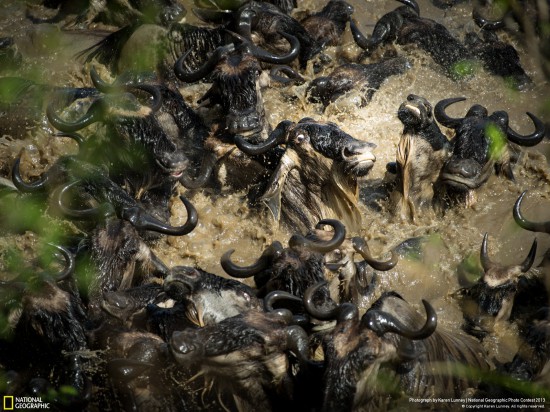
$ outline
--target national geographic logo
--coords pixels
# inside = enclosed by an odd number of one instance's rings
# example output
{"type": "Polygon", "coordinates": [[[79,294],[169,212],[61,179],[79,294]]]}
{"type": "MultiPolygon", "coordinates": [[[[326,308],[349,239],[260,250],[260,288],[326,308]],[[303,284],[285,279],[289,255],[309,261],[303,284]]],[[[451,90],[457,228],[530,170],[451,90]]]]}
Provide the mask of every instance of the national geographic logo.
{"type": "Polygon", "coordinates": [[[50,407],[49,403],[42,401],[41,397],[25,397],[3,396],[3,411],[23,410],[36,409],[49,409],[50,407]]]}
{"type": "Polygon", "coordinates": [[[6,411],[14,410],[14,397],[12,396],[4,396],[3,399],[3,410],[6,411]]]}

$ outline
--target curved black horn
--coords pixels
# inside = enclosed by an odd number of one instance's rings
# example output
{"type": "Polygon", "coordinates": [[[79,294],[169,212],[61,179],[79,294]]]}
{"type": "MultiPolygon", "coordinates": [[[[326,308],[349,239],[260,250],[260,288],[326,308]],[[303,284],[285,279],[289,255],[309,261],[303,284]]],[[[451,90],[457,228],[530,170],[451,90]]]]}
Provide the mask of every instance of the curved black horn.
{"type": "Polygon", "coordinates": [[[490,20],[482,16],[478,2],[473,6],[472,17],[474,21],[481,29],[490,30],[497,30],[505,27],[506,25],[504,18],[497,20],[490,20]]]}
{"type": "Polygon", "coordinates": [[[437,121],[441,124],[447,127],[451,128],[455,128],[459,126],[464,118],[452,118],[447,115],[445,111],[448,106],[454,103],[466,100],[466,98],[462,97],[458,97],[456,98],[452,98],[444,99],[440,101],[435,105],[434,110],[434,115],[437,121]]]}
{"type": "Polygon", "coordinates": [[[371,256],[370,251],[366,242],[363,238],[359,237],[352,238],[352,243],[355,251],[359,253],[368,264],[376,270],[385,271],[389,270],[396,266],[398,262],[398,255],[393,249],[391,253],[391,258],[387,261],[382,261],[376,260],[371,256]]]}
{"type": "Polygon", "coordinates": [[[71,123],[64,121],[56,114],[52,104],[48,105],[46,112],[49,122],[57,129],[63,131],[61,132],[70,133],[75,132],[82,129],[99,120],[99,117],[103,110],[103,103],[102,99],[98,99],[92,103],[85,115],[75,122],[71,123]]]}
{"type": "Polygon", "coordinates": [[[279,65],[273,67],[270,71],[270,78],[273,80],[283,84],[291,84],[289,83],[304,84],[305,80],[299,73],[290,67],[286,65],[279,65]],[[284,73],[287,77],[281,75],[278,73],[284,73]]]}
{"type": "Polygon", "coordinates": [[[36,181],[32,183],[28,183],[24,181],[20,173],[20,158],[17,158],[13,166],[12,171],[12,181],[14,185],[20,192],[27,193],[33,193],[40,192],[44,192],[49,179],[48,173],[46,172],[36,181]]]}
{"type": "Polygon", "coordinates": [[[68,137],[74,140],[78,145],[80,149],[83,145],[85,140],[83,136],[81,134],[74,132],[69,132],[71,133],[65,132],[58,132],[53,134],[53,136],[58,137],[68,137]]]}
{"type": "Polygon", "coordinates": [[[294,123],[288,120],[280,123],[270,135],[266,141],[257,144],[253,144],[244,139],[241,135],[234,135],[234,141],[236,145],[242,152],[252,156],[260,155],[281,144],[286,143],[288,128],[294,123]]]}
{"type": "Polygon", "coordinates": [[[238,34],[247,39],[251,40],[252,26],[252,19],[257,15],[256,11],[249,7],[242,9],[239,18],[237,25],[237,30],[238,34]]]}
{"type": "Polygon", "coordinates": [[[174,71],[177,77],[183,82],[192,83],[201,79],[210,73],[215,67],[221,58],[226,54],[235,50],[235,45],[233,43],[216,48],[208,60],[200,67],[194,71],[190,72],[186,72],[183,67],[183,63],[192,50],[191,48],[178,59],[174,66],[174,71]]]}
{"type": "Polygon", "coordinates": [[[330,309],[316,307],[313,302],[313,298],[319,289],[328,285],[328,284],[325,280],[307,288],[304,294],[303,301],[304,307],[308,313],[308,314],[317,319],[322,320],[333,320],[337,319],[338,322],[349,320],[355,321],[358,320],[359,314],[357,306],[351,303],[343,303],[330,309]]]}
{"type": "Polygon", "coordinates": [[[264,298],[264,307],[265,311],[270,312],[274,311],[273,307],[274,303],[280,300],[284,300],[302,303],[302,298],[294,295],[288,292],[280,290],[275,290],[268,293],[264,298]]]}
{"type": "Polygon", "coordinates": [[[183,226],[174,227],[160,221],[144,211],[141,207],[135,206],[127,208],[122,211],[121,218],[130,222],[135,227],[140,230],[149,230],[168,235],[175,236],[181,236],[190,233],[196,226],[198,222],[198,215],[196,210],[192,203],[184,197],[180,195],[180,199],[186,208],[187,214],[187,221],[183,226]]]}
{"type": "Polygon", "coordinates": [[[345,238],[346,232],[345,226],[338,220],[334,219],[322,219],[316,226],[317,229],[321,229],[326,224],[334,228],[334,234],[331,240],[320,242],[322,241],[314,241],[300,235],[294,234],[289,241],[289,246],[292,248],[298,246],[303,246],[315,251],[322,253],[328,253],[338,248],[343,242],[345,238]]]}
{"type": "Polygon", "coordinates": [[[516,202],[513,209],[513,215],[516,222],[519,226],[526,230],[538,232],[549,233],[550,235],[550,221],[546,222],[532,222],[525,219],[520,210],[523,199],[527,191],[524,191],[519,197],[516,202]]]}
{"type": "Polygon", "coordinates": [[[53,197],[57,197],[57,206],[64,216],[79,220],[103,220],[108,217],[116,215],[113,205],[109,203],[104,203],[97,207],[80,210],[71,209],[65,205],[65,197],[68,190],[82,182],[78,180],[60,187],[56,189],[58,195],[53,197]]]}
{"type": "Polygon", "coordinates": [[[249,39],[237,33],[228,30],[227,32],[234,37],[238,39],[241,43],[240,47],[244,48],[256,58],[266,63],[277,64],[287,64],[291,62],[299,55],[300,47],[300,42],[296,37],[288,33],[281,31],[277,31],[278,34],[288,40],[290,44],[290,51],[285,55],[279,56],[269,52],[257,46],[249,39]]]}
{"type": "Polygon", "coordinates": [[[220,260],[220,263],[225,272],[231,276],[237,278],[247,278],[256,275],[268,267],[271,262],[280,252],[283,249],[281,244],[276,241],[271,244],[262,254],[258,260],[252,265],[242,267],[235,264],[230,260],[230,256],[234,253],[234,249],[231,249],[224,253],[220,260]]]}
{"type": "Polygon", "coordinates": [[[90,68],[90,76],[92,83],[96,89],[103,93],[107,93],[120,92],[121,90],[121,86],[116,84],[116,82],[112,84],[107,83],[101,79],[95,67],[90,68]]]}
{"type": "Polygon", "coordinates": [[[508,126],[507,132],[507,136],[510,141],[517,144],[522,146],[531,147],[536,145],[541,142],[544,137],[546,132],[544,123],[534,115],[528,111],[527,114],[531,119],[535,127],[535,131],[533,133],[524,136],[520,135],[509,127],[508,126]]]}
{"type": "Polygon", "coordinates": [[[522,273],[526,273],[532,266],[534,262],[536,254],[537,248],[537,239],[535,238],[532,245],[530,250],[526,258],[522,263],[520,266],[520,269],[522,273]]]}
{"type": "Polygon", "coordinates": [[[486,232],[484,235],[480,252],[480,260],[482,267],[484,270],[486,272],[493,267],[494,267],[494,263],[490,260],[488,253],[487,245],[488,241],[488,235],[486,232]]]}
{"type": "Polygon", "coordinates": [[[434,309],[424,298],[422,301],[425,309],[427,318],[425,323],[420,329],[415,331],[410,329],[401,323],[398,319],[391,315],[377,309],[373,309],[366,312],[361,321],[361,323],[381,336],[388,332],[395,333],[408,339],[415,340],[425,339],[433,334],[437,326],[437,315],[434,309]]]}
{"type": "Polygon", "coordinates": [[[181,184],[185,187],[189,189],[196,189],[202,187],[206,184],[210,177],[218,160],[215,154],[208,152],[210,153],[206,154],[202,161],[200,170],[198,176],[193,179],[186,174],[183,174],[179,180],[181,184]]]}
{"type": "Polygon", "coordinates": [[[414,10],[417,15],[420,15],[420,10],[418,5],[416,1],[414,0],[396,0],[403,4],[409,7],[414,10]]]}
{"type": "Polygon", "coordinates": [[[354,19],[350,19],[350,29],[355,42],[358,46],[365,50],[370,51],[375,45],[376,47],[376,42],[373,41],[365,36],[360,30],[357,25],[357,21],[354,19]]]}
{"type": "Polygon", "coordinates": [[[49,243],[47,244],[57,249],[61,253],[65,260],[66,265],[63,271],[56,277],[56,281],[62,281],[67,279],[73,275],[75,268],[76,263],[75,262],[75,258],[73,254],[69,250],[64,247],[49,243]]]}
{"type": "Polygon", "coordinates": [[[93,85],[100,91],[104,93],[118,93],[122,91],[129,91],[133,89],[136,89],[144,91],[152,95],[153,99],[153,103],[150,107],[153,112],[158,111],[162,105],[162,94],[160,88],[154,85],[138,84],[119,84],[115,81],[113,84],[109,84],[102,80],[94,67],[92,67],[90,71],[90,75],[93,85]]]}

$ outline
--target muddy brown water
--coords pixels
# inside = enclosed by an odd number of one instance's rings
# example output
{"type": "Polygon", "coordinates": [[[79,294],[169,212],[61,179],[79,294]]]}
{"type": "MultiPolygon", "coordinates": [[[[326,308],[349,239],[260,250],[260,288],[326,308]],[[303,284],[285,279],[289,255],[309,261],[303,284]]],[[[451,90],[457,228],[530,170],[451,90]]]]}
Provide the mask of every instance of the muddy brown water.
{"type": "MultiPolygon", "coordinates": [[[[478,255],[484,232],[489,233],[489,248],[492,259],[511,265],[524,259],[535,237],[540,241],[535,266],[550,246],[550,235],[538,234],[522,230],[514,223],[511,212],[514,202],[523,190],[529,189],[523,212],[534,220],[550,220],[550,172],[545,154],[550,153],[550,142],[546,139],[536,147],[526,150],[515,170],[515,183],[494,175],[476,194],[476,202],[471,208],[451,208],[443,217],[423,216],[415,224],[394,218],[388,213],[384,202],[380,202],[380,210],[368,209],[363,201],[360,205],[363,221],[362,227],[348,228],[349,234],[365,236],[375,256],[381,256],[394,246],[411,237],[431,236],[432,241],[422,262],[402,261],[392,271],[381,274],[378,290],[395,290],[422,312],[421,298],[430,301],[438,313],[440,324],[453,330],[461,328],[462,316],[452,293],[459,288],[457,267],[470,254],[478,255]]],[[[523,65],[534,81],[531,87],[521,92],[510,90],[502,79],[481,71],[468,80],[452,81],[426,54],[410,49],[397,49],[411,59],[413,67],[402,75],[388,78],[366,107],[358,108],[358,94],[352,91],[322,111],[320,106],[308,103],[305,98],[306,85],[285,87],[273,85],[263,89],[268,119],[273,127],[285,119],[297,121],[306,116],[337,123],[343,130],[357,138],[375,143],[377,160],[371,173],[361,181],[361,193],[366,196],[368,187],[378,184],[384,179],[386,162],[394,161],[402,126],[396,115],[397,109],[410,93],[426,97],[433,105],[443,98],[464,96],[468,100],[454,105],[448,111],[453,116],[463,115],[470,106],[476,103],[486,106],[489,111],[506,110],[510,115],[511,126],[520,133],[529,133],[533,127],[525,112],[530,110],[549,123],[550,88],[529,48],[513,35],[499,34],[517,47],[523,65]]],[[[261,209],[249,209],[242,193],[225,190],[220,193],[180,188],[179,192],[189,197],[199,212],[199,225],[188,236],[167,238],[153,248],[166,265],[191,265],[224,276],[219,263],[221,255],[229,249],[236,249],[232,260],[243,265],[252,263],[272,241],[279,240],[285,245],[293,232],[276,225],[268,211],[261,209]]],[[[27,63],[21,72],[61,85],[89,85],[88,67],[84,68],[72,58],[74,53],[97,41],[96,35],[63,33],[53,26],[32,27],[24,17],[24,4],[15,1],[0,4],[0,36],[14,35],[27,63]]],[[[23,154],[23,172],[29,177],[38,176],[61,154],[77,150],[74,144],[50,138],[46,120],[23,140],[12,140],[9,130],[0,130],[0,169],[3,177],[9,177],[9,170],[16,156],[23,154]]],[[[437,9],[428,0],[419,0],[421,15],[444,23],[456,35],[462,37],[467,30],[479,31],[471,19],[471,3],[465,2],[446,10],[437,9]]],[[[483,342],[491,355],[500,362],[509,361],[515,353],[519,342],[516,329],[507,324],[496,328],[495,335],[483,342]]],[[[353,0],[355,15],[365,33],[370,33],[377,19],[400,5],[396,2],[378,0],[366,1],[353,0]]],[[[361,52],[354,44],[348,29],[342,39],[342,44],[327,51],[335,61],[356,56],[361,52]]],[[[196,106],[197,99],[208,86],[198,85],[181,90],[191,105],[196,106]]],[[[185,211],[178,200],[173,202],[171,224],[177,225],[186,220],[185,211]]],[[[30,234],[18,240],[21,248],[31,249],[37,237],[30,234]]],[[[306,1],[300,4],[302,10],[319,10],[324,2],[306,1]]],[[[304,76],[309,80],[315,77],[309,67],[304,76]]],[[[1,238],[4,245],[13,238],[1,238]]]]}

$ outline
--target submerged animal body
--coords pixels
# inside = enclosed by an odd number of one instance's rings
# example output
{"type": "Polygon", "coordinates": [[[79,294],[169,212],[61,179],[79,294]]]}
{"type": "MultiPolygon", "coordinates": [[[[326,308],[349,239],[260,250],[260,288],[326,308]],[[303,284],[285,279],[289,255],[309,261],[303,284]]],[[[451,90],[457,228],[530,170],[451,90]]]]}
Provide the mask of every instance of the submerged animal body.
{"type": "Polygon", "coordinates": [[[404,219],[415,220],[424,208],[424,211],[434,203],[436,192],[436,183],[438,182],[441,170],[450,156],[451,145],[447,138],[443,135],[434,119],[432,106],[425,98],[410,94],[398,110],[398,117],[404,125],[403,133],[398,144],[396,160],[396,180],[395,187],[391,195],[393,213],[404,219]]]}

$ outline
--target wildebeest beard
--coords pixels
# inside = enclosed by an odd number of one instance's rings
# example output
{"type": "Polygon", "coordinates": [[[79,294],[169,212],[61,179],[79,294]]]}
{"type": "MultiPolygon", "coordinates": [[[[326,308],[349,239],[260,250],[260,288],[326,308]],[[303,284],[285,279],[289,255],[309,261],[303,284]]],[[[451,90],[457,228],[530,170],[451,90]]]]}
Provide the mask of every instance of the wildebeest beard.
{"type": "Polygon", "coordinates": [[[281,220],[286,225],[294,230],[302,232],[307,232],[320,220],[326,217],[339,216],[346,226],[352,228],[360,226],[361,217],[357,209],[357,181],[345,174],[343,165],[324,157],[312,150],[307,156],[300,156],[295,150],[288,148],[281,160],[278,168],[272,178],[267,190],[260,199],[267,204],[277,221],[281,220]]]}

